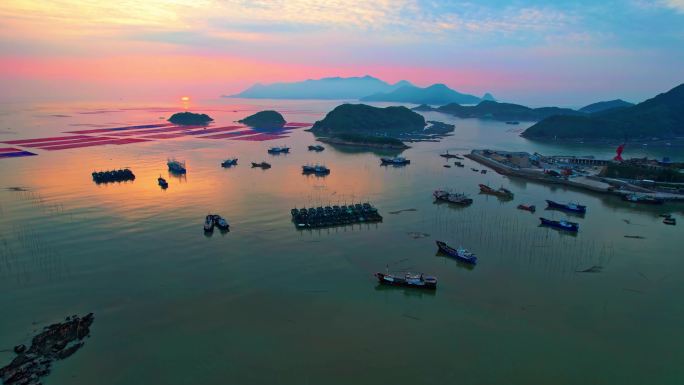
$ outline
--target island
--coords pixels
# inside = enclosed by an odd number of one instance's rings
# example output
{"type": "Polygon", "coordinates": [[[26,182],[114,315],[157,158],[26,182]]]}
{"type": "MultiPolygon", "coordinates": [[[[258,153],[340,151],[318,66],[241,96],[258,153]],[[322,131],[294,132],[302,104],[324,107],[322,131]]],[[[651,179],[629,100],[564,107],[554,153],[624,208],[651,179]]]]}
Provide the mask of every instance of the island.
{"type": "Polygon", "coordinates": [[[352,133],[362,134],[368,136],[384,136],[395,137],[401,134],[424,130],[426,123],[423,116],[405,107],[399,106],[394,106],[382,108],[361,104],[343,104],[330,111],[322,120],[315,122],[310,131],[317,135],[327,136],[331,134],[352,133]]]}
{"type": "Polygon", "coordinates": [[[527,139],[552,140],[643,142],[671,141],[684,137],[684,83],[666,92],[633,106],[621,108],[614,108],[580,116],[552,116],[542,120],[525,130],[521,135],[527,139]]]}
{"type": "Polygon", "coordinates": [[[465,106],[455,103],[448,104],[437,108],[436,111],[456,116],[462,118],[471,118],[490,119],[502,121],[538,121],[553,115],[585,115],[582,113],[569,108],[551,107],[530,108],[526,106],[510,103],[502,103],[489,100],[485,100],[474,106],[465,106]]]}
{"type": "Polygon", "coordinates": [[[206,125],[210,123],[213,119],[206,114],[202,114],[189,112],[180,112],[172,115],[168,120],[169,122],[180,125],[206,125]]]}
{"type": "Polygon", "coordinates": [[[265,110],[256,113],[238,121],[238,122],[254,128],[276,129],[280,129],[285,125],[286,121],[282,115],[276,111],[272,110],[265,110]]]}

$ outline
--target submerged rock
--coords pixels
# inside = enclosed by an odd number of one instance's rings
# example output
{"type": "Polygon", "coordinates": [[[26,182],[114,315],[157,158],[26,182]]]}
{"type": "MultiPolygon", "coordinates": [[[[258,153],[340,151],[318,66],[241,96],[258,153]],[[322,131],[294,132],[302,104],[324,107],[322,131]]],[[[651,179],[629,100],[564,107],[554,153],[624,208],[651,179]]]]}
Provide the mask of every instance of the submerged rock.
{"type": "Polygon", "coordinates": [[[25,345],[18,345],[13,349],[17,355],[7,366],[0,368],[0,377],[5,385],[40,385],[40,378],[50,373],[51,365],[54,360],[59,360],[69,357],[82,347],[84,343],[82,340],[89,335],[90,327],[94,320],[93,312],[82,317],[74,316],[66,318],[65,322],[50,325],[32,339],[30,348],[26,349],[25,345]]]}

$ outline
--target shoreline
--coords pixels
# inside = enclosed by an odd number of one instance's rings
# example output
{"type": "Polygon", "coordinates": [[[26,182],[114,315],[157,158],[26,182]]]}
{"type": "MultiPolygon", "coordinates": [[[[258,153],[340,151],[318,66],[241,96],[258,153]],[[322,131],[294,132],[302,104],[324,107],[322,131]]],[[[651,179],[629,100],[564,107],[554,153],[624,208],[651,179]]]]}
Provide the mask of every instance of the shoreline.
{"type": "Polygon", "coordinates": [[[329,144],[338,145],[348,146],[353,147],[361,147],[383,149],[388,149],[403,150],[411,147],[405,144],[399,145],[387,144],[367,143],[363,143],[347,141],[340,139],[329,137],[321,137],[316,139],[317,141],[329,144]]]}
{"type": "Polygon", "coordinates": [[[530,168],[518,168],[509,166],[483,155],[484,150],[472,150],[470,154],[465,154],[464,157],[491,168],[499,174],[509,176],[514,176],[526,179],[537,181],[548,184],[557,184],[574,187],[579,189],[622,197],[626,196],[633,193],[637,193],[653,197],[657,197],[670,202],[684,202],[684,195],[654,192],[650,190],[647,190],[624,181],[596,176],[582,176],[571,179],[567,179],[553,178],[548,176],[541,170],[530,168]],[[618,189],[618,187],[629,187],[630,191],[618,189]]]}

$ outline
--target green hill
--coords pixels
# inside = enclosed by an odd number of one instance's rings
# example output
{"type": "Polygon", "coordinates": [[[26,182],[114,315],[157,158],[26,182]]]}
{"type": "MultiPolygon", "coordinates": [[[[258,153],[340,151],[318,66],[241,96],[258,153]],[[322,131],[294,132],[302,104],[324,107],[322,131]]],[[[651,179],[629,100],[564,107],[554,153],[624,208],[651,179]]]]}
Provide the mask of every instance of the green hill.
{"type": "Polygon", "coordinates": [[[579,109],[580,112],[589,113],[593,113],[600,112],[608,110],[615,108],[621,108],[634,106],[634,104],[625,101],[620,99],[615,99],[617,100],[605,101],[599,102],[588,105],[579,109]]]}
{"type": "Polygon", "coordinates": [[[168,120],[169,122],[180,125],[205,125],[214,120],[206,114],[201,114],[189,112],[180,112],[172,115],[168,120]]]}
{"type": "Polygon", "coordinates": [[[251,127],[260,128],[282,128],[286,122],[284,118],[281,114],[276,111],[270,110],[267,110],[258,112],[243,119],[238,121],[239,122],[251,127]]]}
{"type": "Polygon", "coordinates": [[[532,108],[521,105],[509,103],[501,103],[493,101],[485,100],[474,106],[464,106],[454,103],[445,105],[437,108],[437,111],[457,116],[461,118],[485,118],[504,121],[511,120],[538,121],[553,115],[558,115],[562,114],[569,115],[579,115],[583,114],[571,109],[555,107],[550,107],[532,108]]]}
{"type": "Polygon", "coordinates": [[[539,122],[526,130],[522,135],[527,138],[544,139],[550,138],[563,139],[599,139],[642,140],[669,139],[684,136],[684,83],[667,92],[633,106],[629,107],[606,110],[583,116],[553,116],[539,122]]]}
{"type": "Polygon", "coordinates": [[[321,120],[316,122],[310,130],[318,135],[326,135],[340,133],[360,133],[365,135],[390,136],[423,130],[426,124],[425,119],[419,114],[405,107],[390,107],[382,108],[374,107],[363,104],[342,104],[331,111],[321,120]]]}

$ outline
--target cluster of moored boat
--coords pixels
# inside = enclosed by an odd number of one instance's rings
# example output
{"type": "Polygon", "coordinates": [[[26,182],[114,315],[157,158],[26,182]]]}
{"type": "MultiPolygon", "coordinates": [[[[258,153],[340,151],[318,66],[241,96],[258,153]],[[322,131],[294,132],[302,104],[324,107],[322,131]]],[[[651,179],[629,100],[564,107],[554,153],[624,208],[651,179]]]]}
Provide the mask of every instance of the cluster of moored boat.
{"type": "Polygon", "coordinates": [[[126,169],[113,170],[109,171],[96,171],[92,173],[92,177],[94,181],[98,184],[103,183],[115,182],[126,181],[135,179],[135,175],[130,169],[126,168],[126,169]]]}
{"type": "Polygon", "coordinates": [[[292,220],[297,228],[302,229],[316,228],[347,225],[356,223],[375,222],[379,222],[383,219],[376,208],[367,202],[362,204],[325,206],[298,209],[294,208],[291,210],[292,220]]]}
{"type": "Polygon", "coordinates": [[[230,226],[227,220],[219,215],[215,214],[208,214],[205,218],[204,231],[208,233],[213,232],[214,227],[218,227],[222,231],[228,231],[230,226]]]}

